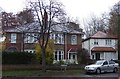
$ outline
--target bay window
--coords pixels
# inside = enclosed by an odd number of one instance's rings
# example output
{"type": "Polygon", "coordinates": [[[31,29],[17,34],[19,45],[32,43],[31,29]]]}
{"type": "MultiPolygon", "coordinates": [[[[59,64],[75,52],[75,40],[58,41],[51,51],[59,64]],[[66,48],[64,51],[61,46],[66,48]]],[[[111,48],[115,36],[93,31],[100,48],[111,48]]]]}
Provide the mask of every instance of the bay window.
{"type": "Polygon", "coordinates": [[[65,59],[64,58],[64,51],[60,50],[56,50],[58,51],[55,51],[54,55],[54,59],[58,61],[65,59]]]}

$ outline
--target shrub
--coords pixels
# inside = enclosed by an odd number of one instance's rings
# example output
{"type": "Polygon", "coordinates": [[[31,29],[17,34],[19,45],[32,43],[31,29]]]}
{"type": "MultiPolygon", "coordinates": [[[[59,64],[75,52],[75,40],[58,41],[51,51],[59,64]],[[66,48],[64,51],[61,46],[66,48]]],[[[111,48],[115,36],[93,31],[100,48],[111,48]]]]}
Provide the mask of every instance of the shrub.
{"type": "Polygon", "coordinates": [[[88,50],[83,48],[82,50],[78,50],[78,57],[79,55],[78,63],[81,64],[87,64],[91,63],[90,55],[88,51],[88,50]]]}
{"type": "Polygon", "coordinates": [[[35,57],[36,56],[32,53],[22,52],[2,52],[2,64],[28,64],[32,63],[32,61],[35,57]]]}
{"type": "MultiPolygon", "coordinates": [[[[49,40],[46,50],[46,54],[45,52],[46,56],[46,63],[47,65],[52,64],[53,64],[54,57],[53,52],[54,54],[54,44],[53,40],[49,40]]],[[[35,48],[36,52],[36,59],[39,64],[42,64],[42,53],[41,48],[39,42],[36,46],[36,50],[35,48]]]]}

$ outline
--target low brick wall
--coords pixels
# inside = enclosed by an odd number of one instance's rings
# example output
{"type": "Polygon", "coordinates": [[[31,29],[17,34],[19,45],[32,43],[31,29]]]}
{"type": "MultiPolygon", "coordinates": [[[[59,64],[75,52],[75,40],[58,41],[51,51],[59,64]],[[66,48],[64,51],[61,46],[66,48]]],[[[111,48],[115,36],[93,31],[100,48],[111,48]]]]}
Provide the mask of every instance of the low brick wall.
{"type": "MultiPolygon", "coordinates": [[[[32,65],[4,65],[2,66],[2,70],[28,70],[35,69],[33,70],[37,69],[35,70],[42,69],[42,66],[40,65],[34,65],[30,64],[32,65]]],[[[58,65],[47,65],[46,68],[50,70],[52,69],[53,70],[58,70],[62,69],[62,66],[58,65]]],[[[83,69],[84,65],[68,65],[67,64],[66,69],[83,69]]]]}

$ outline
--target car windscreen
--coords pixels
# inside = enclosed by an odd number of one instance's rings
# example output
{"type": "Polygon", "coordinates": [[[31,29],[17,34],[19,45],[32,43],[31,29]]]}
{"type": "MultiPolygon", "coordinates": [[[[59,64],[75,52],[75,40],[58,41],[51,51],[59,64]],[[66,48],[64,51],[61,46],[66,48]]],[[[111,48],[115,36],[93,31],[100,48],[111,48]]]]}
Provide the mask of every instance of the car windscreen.
{"type": "Polygon", "coordinates": [[[95,61],[97,62],[94,64],[99,65],[103,64],[103,61],[95,61]]]}

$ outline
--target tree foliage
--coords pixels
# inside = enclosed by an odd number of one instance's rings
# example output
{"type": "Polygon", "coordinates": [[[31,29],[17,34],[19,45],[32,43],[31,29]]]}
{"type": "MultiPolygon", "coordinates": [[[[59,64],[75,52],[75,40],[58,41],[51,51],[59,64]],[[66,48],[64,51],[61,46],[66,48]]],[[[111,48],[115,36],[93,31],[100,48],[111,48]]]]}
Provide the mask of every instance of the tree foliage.
{"type": "MultiPolygon", "coordinates": [[[[118,16],[120,12],[120,6],[118,6],[118,4],[120,1],[119,2],[115,4],[111,10],[110,14],[109,12],[110,16],[109,23],[109,28],[112,34],[116,36],[117,36],[117,35],[119,31],[116,30],[119,29],[118,26],[118,22],[119,24],[120,17],[118,17],[118,16]]],[[[119,5],[120,5],[120,4],[119,3],[119,5]]]]}
{"type": "Polygon", "coordinates": [[[109,27],[110,30],[113,35],[117,36],[118,40],[118,59],[120,59],[120,1],[117,1],[119,2],[115,4],[112,9],[110,13],[109,27]]]}
{"type": "MultiPolygon", "coordinates": [[[[53,40],[49,40],[46,50],[46,64],[52,64],[53,62],[54,56],[53,58],[54,48],[54,41],[53,40]]],[[[35,51],[36,49],[36,58],[38,63],[42,64],[42,54],[41,49],[39,44],[37,44],[36,47],[35,51]]]]}
{"type": "Polygon", "coordinates": [[[4,51],[6,47],[6,42],[5,41],[1,41],[0,44],[0,51],[4,51]]]}

